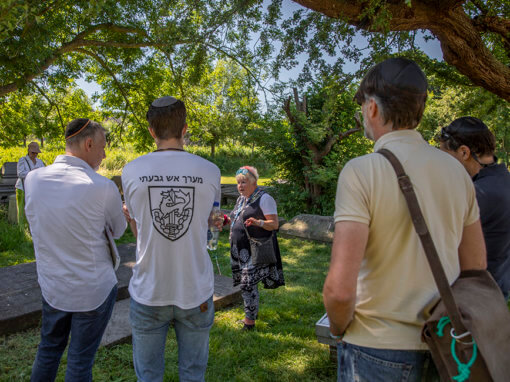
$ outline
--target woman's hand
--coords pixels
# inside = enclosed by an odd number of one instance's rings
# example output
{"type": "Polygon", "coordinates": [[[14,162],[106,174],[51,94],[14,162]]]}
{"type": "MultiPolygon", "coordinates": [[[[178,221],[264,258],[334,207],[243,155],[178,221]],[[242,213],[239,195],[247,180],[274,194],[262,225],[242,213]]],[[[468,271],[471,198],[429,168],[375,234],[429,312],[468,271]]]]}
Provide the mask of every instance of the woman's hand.
{"type": "Polygon", "coordinates": [[[262,228],[268,231],[270,231],[278,229],[278,216],[276,215],[268,215],[263,217],[265,218],[263,219],[256,219],[252,217],[246,219],[245,223],[246,227],[254,226],[262,228]]]}
{"type": "Polygon", "coordinates": [[[261,227],[263,226],[263,224],[261,220],[250,217],[245,221],[245,225],[248,227],[252,226],[261,227]]]}

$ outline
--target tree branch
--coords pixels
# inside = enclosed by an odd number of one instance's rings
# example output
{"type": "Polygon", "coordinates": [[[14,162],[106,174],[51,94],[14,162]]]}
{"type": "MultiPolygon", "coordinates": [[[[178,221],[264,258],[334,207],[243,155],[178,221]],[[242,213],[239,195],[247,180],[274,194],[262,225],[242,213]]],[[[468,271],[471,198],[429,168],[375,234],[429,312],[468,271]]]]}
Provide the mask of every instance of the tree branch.
{"type": "MultiPolygon", "coordinates": [[[[160,47],[167,46],[166,44],[149,41],[135,42],[106,41],[90,40],[85,38],[99,31],[111,31],[128,34],[131,33],[147,36],[145,31],[139,29],[120,26],[106,23],[92,26],[77,34],[71,41],[64,43],[61,47],[57,49],[42,62],[37,69],[29,73],[22,75],[15,82],[0,86],[0,97],[17,90],[29,82],[49,68],[54,62],[65,54],[73,52],[77,52],[83,47],[93,46],[100,47],[140,48],[143,47],[160,47]]],[[[190,42],[185,40],[174,42],[176,44],[182,44],[190,42]]],[[[87,54],[93,52],[87,51],[87,54]]]]}
{"type": "Polygon", "coordinates": [[[87,50],[82,48],[76,50],[91,57],[99,63],[103,69],[107,71],[114,81],[126,102],[126,105],[130,108],[135,119],[141,128],[143,126],[139,120],[134,109],[131,104],[123,87],[117,78],[114,72],[110,69],[105,61],[98,55],[93,52],[87,50]]]}
{"type": "Polygon", "coordinates": [[[37,83],[34,81],[32,81],[32,85],[45,97],[50,104],[51,105],[55,107],[57,111],[61,125],[63,131],[65,131],[65,125],[61,114],[60,109],[57,103],[53,102],[49,97],[43,90],[43,89],[39,87],[37,83]]]}
{"type": "MultiPolygon", "coordinates": [[[[413,0],[410,7],[406,5],[405,0],[396,0],[391,2],[384,2],[386,9],[392,16],[388,20],[388,27],[390,31],[407,31],[419,29],[426,29],[432,32],[440,41],[444,59],[449,64],[455,67],[475,84],[484,88],[510,102],[510,68],[496,58],[484,43],[474,20],[469,17],[461,6],[466,1],[456,0],[444,1],[422,0],[413,0]]],[[[330,17],[343,19],[349,24],[371,31],[381,31],[374,28],[371,19],[360,19],[360,15],[370,6],[368,2],[359,2],[355,0],[293,0],[293,1],[330,17]]]]}

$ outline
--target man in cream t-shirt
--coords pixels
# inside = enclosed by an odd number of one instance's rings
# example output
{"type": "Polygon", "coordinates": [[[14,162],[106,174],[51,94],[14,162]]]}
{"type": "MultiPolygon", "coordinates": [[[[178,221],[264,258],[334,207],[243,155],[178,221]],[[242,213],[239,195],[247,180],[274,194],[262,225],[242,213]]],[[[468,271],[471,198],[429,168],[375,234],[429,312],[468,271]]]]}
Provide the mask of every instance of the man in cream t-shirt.
{"type": "MultiPolygon", "coordinates": [[[[425,320],[425,310],[438,299],[438,291],[419,238],[414,229],[405,199],[400,191],[396,175],[389,161],[380,154],[373,153],[348,161],[339,176],[336,200],[334,238],[329,272],[324,287],[324,302],[329,317],[331,334],[338,342],[338,380],[421,381],[438,376],[426,346],[420,339],[421,328],[425,320]]],[[[400,161],[413,184],[419,202],[448,279],[452,283],[463,269],[486,269],[485,249],[474,188],[470,179],[457,161],[427,143],[415,129],[422,117],[427,96],[427,80],[421,69],[412,61],[402,58],[391,58],[373,67],[364,78],[355,97],[362,109],[366,137],[375,141],[374,151],[384,148],[393,152],[400,161]]]]}
{"type": "Polygon", "coordinates": [[[183,137],[186,131],[186,110],[183,102],[172,97],[162,97],[152,103],[147,114],[150,132],[156,143],[157,150],[134,160],[124,167],[122,177],[128,220],[137,238],[136,262],[129,287],[131,298],[130,320],[132,325],[134,366],[139,381],[162,381],[164,377],[164,353],[166,337],[170,324],[174,326],[177,338],[179,358],[179,377],[181,381],[203,381],[208,359],[209,332],[214,320],[213,290],[214,278],[212,264],[206,248],[208,221],[214,202],[220,202],[220,172],[217,166],[202,158],[183,151],[183,137]]]}

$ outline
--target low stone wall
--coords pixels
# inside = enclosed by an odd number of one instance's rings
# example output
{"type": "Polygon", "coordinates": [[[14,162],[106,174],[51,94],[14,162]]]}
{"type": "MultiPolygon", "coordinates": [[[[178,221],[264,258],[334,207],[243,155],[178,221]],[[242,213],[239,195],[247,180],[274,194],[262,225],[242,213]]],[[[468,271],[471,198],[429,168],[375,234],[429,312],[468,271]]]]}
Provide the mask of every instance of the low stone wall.
{"type": "Polygon", "coordinates": [[[295,217],[281,226],[280,229],[280,234],[282,237],[293,238],[297,238],[328,243],[332,243],[334,230],[334,220],[332,216],[323,216],[306,214],[302,214],[295,217]]]}

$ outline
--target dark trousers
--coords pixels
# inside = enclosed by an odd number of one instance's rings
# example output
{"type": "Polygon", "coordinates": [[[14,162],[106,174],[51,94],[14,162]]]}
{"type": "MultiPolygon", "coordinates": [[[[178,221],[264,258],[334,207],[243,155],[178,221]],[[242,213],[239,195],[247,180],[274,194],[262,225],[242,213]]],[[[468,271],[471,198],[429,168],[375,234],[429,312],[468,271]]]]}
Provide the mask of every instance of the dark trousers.
{"type": "Polygon", "coordinates": [[[108,322],[111,316],[117,293],[117,286],[115,286],[103,304],[94,310],[86,312],[67,312],[52,308],[43,298],[41,336],[41,340],[33,366],[31,378],[32,382],[55,381],[61,357],[68,343],[69,335],[71,335],[67,357],[67,366],[65,381],[92,381],[92,368],[95,356],[108,322]]]}

